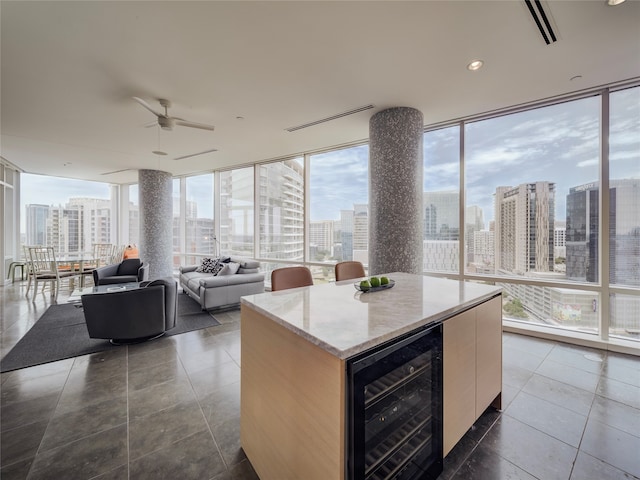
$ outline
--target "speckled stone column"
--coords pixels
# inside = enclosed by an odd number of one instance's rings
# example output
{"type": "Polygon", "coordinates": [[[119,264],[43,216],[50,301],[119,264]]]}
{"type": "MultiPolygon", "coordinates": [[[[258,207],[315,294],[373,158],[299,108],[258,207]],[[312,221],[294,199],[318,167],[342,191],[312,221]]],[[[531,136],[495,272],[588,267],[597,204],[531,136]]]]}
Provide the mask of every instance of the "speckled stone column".
{"type": "Polygon", "coordinates": [[[423,114],[416,109],[404,107],[397,107],[378,112],[370,120],[369,209],[369,272],[374,275],[397,271],[419,274],[423,272],[423,222],[422,218],[423,178],[423,114]]]}
{"type": "Polygon", "coordinates": [[[140,241],[140,258],[149,265],[149,280],[163,277],[171,277],[173,273],[172,248],[172,207],[172,175],[168,172],[153,170],[139,170],[139,177],[140,241]]]}

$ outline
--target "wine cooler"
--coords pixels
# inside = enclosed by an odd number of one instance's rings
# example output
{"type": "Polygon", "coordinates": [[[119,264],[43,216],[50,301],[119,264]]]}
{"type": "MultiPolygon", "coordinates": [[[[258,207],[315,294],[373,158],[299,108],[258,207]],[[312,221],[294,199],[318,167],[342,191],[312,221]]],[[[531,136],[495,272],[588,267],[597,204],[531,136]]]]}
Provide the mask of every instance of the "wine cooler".
{"type": "Polygon", "coordinates": [[[368,352],[347,362],[347,369],[349,390],[348,401],[348,478],[352,480],[404,480],[435,479],[442,470],[442,324],[434,327],[416,332],[372,352],[368,352]]]}

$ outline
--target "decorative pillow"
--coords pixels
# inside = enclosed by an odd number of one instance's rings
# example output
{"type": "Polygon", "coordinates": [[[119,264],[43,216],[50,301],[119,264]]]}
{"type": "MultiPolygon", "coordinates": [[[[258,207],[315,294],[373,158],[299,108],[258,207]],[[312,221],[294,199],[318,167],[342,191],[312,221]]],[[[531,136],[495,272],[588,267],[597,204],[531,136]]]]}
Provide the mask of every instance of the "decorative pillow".
{"type": "Polygon", "coordinates": [[[219,272],[223,265],[218,258],[211,258],[207,257],[203,259],[201,264],[196,270],[196,272],[203,273],[210,273],[215,275],[219,272]]]}
{"type": "Polygon", "coordinates": [[[230,275],[236,274],[239,268],[240,268],[240,264],[238,263],[233,262],[230,262],[223,264],[223,268],[217,273],[217,276],[230,275]]]}

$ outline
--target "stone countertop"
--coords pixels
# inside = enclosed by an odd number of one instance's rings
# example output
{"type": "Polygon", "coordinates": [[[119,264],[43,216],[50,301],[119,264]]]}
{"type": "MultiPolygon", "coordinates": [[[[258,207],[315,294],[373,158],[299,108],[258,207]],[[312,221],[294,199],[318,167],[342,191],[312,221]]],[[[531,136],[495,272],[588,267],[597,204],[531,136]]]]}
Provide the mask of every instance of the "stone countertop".
{"type": "Polygon", "coordinates": [[[353,280],[244,296],[241,300],[242,305],[253,309],[339,358],[346,359],[416,329],[442,320],[485,301],[502,292],[502,288],[476,283],[466,282],[395,272],[381,275],[395,281],[395,287],[375,292],[361,293],[355,289],[353,280]]]}

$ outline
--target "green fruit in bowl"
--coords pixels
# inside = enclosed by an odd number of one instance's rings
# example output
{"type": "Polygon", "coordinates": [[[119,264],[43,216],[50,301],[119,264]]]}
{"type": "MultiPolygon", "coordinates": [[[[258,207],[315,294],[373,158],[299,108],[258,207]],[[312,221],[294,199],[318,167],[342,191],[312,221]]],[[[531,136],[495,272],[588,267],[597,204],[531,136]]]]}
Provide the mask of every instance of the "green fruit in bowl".
{"type": "Polygon", "coordinates": [[[369,281],[367,280],[362,280],[360,283],[360,287],[362,291],[367,290],[371,288],[371,285],[369,281]]]}
{"type": "Polygon", "coordinates": [[[370,280],[371,287],[379,287],[381,283],[380,279],[377,277],[371,277],[370,280]]]}
{"type": "Polygon", "coordinates": [[[387,285],[389,284],[389,280],[388,278],[383,276],[383,277],[380,278],[380,285],[387,285]]]}

